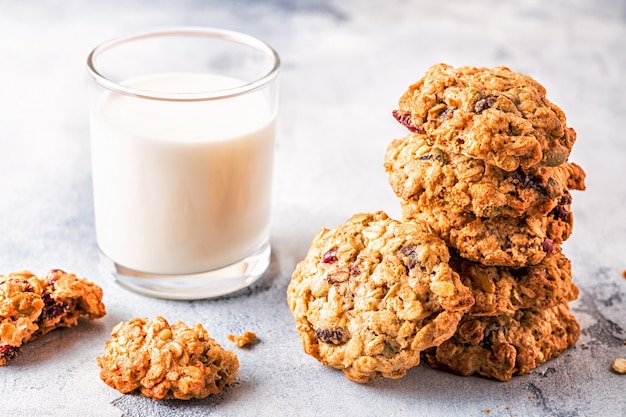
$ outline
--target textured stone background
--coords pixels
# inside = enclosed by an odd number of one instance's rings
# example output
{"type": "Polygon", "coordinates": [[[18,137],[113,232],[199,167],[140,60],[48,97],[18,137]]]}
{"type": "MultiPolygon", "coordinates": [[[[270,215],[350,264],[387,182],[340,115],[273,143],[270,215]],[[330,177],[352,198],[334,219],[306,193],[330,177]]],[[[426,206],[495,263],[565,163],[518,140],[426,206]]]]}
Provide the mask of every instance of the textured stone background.
{"type": "Polygon", "coordinates": [[[626,3],[622,0],[525,1],[409,0],[282,0],[260,1],[139,0],[96,2],[72,0],[0,1],[0,272],[28,269],[40,274],[51,268],[62,268],[97,281],[104,289],[108,315],[99,321],[52,333],[24,348],[20,357],[0,370],[0,416],[201,416],[284,415],[563,416],[626,416],[626,377],[609,370],[614,357],[626,357],[626,280],[620,274],[626,267],[626,137],[626,3]],[[463,378],[419,366],[399,381],[379,380],[364,386],[347,381],[340,372],[327,369],[303,353],[284,295],[294,264],[304,256],[313,235],[320,227],[337,225],[356,212],[382,209],[397,217],[398,204],[388,185],[381,161],[388,142],[404,133],[389,114],[405,87],[417,80],[432,63],[443,61],[454,65],[505,66],[534,76],[547,87],[549,98],[565,110],[570,125],[579,132],[572,158],[588,171],[588,191],[574,194],[575,231],[563,250],[572,260],[581,297],[571,305],[584,331],[577,346],[531,373],[504,383],[473,377],[463,378]],[[95,44],[123,33],[179,24],[216,26],[245,31],[264,39],[278,50],[283,60],[281,114],[276,152],[272,267],[263,281],[240,296],[214,301],[175,302],[151,299],[124,291],[102,276],[98,268],[93,221],[85,89],[85,57],[95,44]],[[250,350],[237,350],[242,365],[236,384],[218,396],[195,402],[156,402],[133,395],[121,395],[100,381],[95,360],[115,323],[137,316],[152,317],[158,314],[192,324],[202,322],[216,340],[229,347],[226,335],[252,329],[263,341],[250,350]]]}

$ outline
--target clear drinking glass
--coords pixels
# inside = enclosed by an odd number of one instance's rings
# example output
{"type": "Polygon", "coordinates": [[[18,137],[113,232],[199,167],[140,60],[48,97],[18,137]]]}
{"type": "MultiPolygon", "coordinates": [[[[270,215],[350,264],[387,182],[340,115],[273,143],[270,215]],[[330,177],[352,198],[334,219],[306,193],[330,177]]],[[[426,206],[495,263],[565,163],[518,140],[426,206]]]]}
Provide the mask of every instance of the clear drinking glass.
{"type": "Polygon", "coordinates": [[[135,34],[115,39],[97,46],[88,56],[91,149],[96,235],[102,262],[107,272],[124,287],[146,295],[175,299],[194,299],[216,297],[247,287],[261,277],[270,264],[270,214],[275,128],[278,105],[279,56],[271,47],[252,36],[222,29],[183,27],[135,34]]]}

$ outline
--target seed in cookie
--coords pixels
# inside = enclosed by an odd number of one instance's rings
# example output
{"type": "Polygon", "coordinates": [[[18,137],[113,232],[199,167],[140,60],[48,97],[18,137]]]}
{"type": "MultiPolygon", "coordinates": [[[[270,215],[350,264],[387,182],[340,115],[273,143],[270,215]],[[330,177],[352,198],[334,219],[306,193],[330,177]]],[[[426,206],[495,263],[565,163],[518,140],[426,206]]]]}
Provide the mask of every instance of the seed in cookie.
{"type": "Polygon", "coordinates": [[[158,316],[153,320],[142,318],[136,318],[120,323],[114,327],[111,334],[112,338],[106,342],[103,356],[97,357],[97,362],[101,369],[100,376],[105,383],[123,393],[137,391],[147,397],[155,399],[180,399],[203,398],[220,392],[228,385],[232,384],[238,372],[239,366],[238,358],[233,352],[225,350],[214,340],[210,338],[205,328],[200,324],[190,327],[181,321],[176,321],[171,326],[165,318],[158,316]]]}

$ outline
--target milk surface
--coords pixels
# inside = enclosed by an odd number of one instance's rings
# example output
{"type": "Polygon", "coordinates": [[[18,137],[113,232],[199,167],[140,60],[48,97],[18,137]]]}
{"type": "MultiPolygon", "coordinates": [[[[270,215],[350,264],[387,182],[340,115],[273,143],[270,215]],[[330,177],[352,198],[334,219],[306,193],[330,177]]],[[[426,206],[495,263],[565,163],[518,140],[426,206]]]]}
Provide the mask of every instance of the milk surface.
{"type": "MultiPolygon", "coordinates": [[[[255,92],[241,97],[215,101],[181,102],[142,99],[107,92],[94,112],[91,126],[92,166],[97,240],[101,251],[119,265],[147,273],[178,274],[202,272],[226,266],[242,259],[269,238],[269,224],[275,119],[261,92],[255,92]]],[[[168,92],[187,92],[210,91],[242,85],[240,80],[205,74],[159,74],[132,80],[125,85],[141,90],[168,92]]]]}

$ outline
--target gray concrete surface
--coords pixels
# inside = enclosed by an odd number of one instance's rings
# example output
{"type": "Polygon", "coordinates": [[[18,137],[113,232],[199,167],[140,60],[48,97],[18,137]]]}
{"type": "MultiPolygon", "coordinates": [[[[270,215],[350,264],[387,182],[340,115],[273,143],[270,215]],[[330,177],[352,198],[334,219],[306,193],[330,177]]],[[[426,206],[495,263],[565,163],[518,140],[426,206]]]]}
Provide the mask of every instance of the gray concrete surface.
{"type": "Polygon", "coordinates": [[[104,289],[108,315],[101,320],[54,332],[24,348],[20,357],[0,370],[0,416],[277,416],[571,416],[626,416],[626,376],[613,373],[609,367],[616,357],[626,357],[626,281],[621,274],[626,268],[626,102],[626,2],[617,0],[531,1],[292,0],[177,1],[0,1],[0,272],[28,269],[41,274],[51,268],[62,268],[98,282],[104,289]],[[335,226],[357,212],[383,209],[396,218],[400,211],[381,164],[387,143],[405,132],[389,115],[402,91],[435,62],[482,66],[503,65],[531,75],[547,86],[549,98],[563,108],[579,137],[571,158],[586,168],[588,191],[574,193],[575,230],[563,249],[572,261],[580,298],[571,305],[584,330],[578,345],[527,375],[502,383],[476,377],[461,377],[419,366],[401,380],[378,380],[364,386],[351,382],[303,353],[284,294],[295,263],[303,257],[314,234],[323,226],[335,226]],[[94,232],[88,138],[85,57],[94,44],[124,33],[180,24],[215,26],[249,32],[277,48],[283,59],[281,110],[277,140],[272,232],[273,254],[272,267],[261,282],[238,296],[212,301],[175,302],[148,298],[121,289],[99,272],[94,232]],[[227,347],[226,334],[252,330],[262,341],[251,350],[237,350],[242,365],[236,384],[217,396],[194,402],[158,401],[118,393],[99,380],[95,357],[101,353],[113,325],[130,317],[160,315],[192,324],[202,322],[214,338],[227,347]]]}

